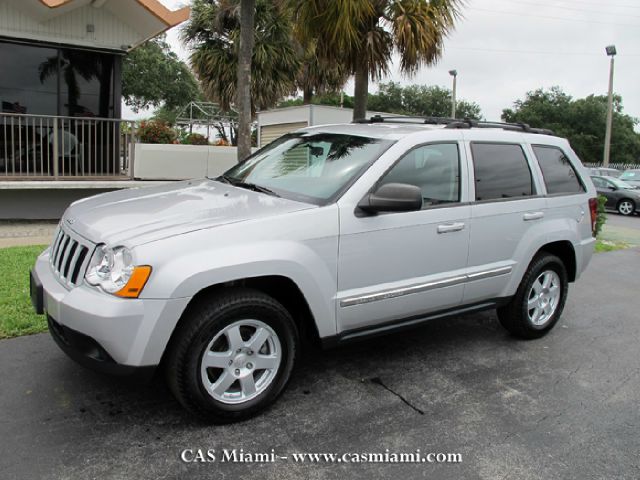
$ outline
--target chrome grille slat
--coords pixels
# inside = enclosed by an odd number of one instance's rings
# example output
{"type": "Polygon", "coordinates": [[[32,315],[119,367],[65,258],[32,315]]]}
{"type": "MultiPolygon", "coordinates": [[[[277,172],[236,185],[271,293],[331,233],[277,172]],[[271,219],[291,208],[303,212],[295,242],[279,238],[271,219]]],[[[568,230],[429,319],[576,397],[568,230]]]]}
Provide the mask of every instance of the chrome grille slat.
{"type": "Polygon", "coordinates": [[[74,240],[70,240],[68,247],[62,262],[61,273],[63,279],[68,279],[68,275],[71,261],[78,247],[78,243],[74,240]]]}
{"type": "Polygon", "coordinates": [[[75,285],[78,283],[78,279],[83,271],[86,269],[89,258],[88,254],[90,250],[86,247],[81,245],[79,252],[79,256],[77,260],[71,275],[71,283],[75,285]]]}
{"type": "Polygon", "coordinates": [[[80,237],[71,231],[66,231],[61,224],[58,230],[50,252],[50,267],[54,275],[58,281],[68,288],[73,288],[82,282],[94,245],[80,237]]]}
{"type": "Polygon", "coordinates": [[[68,243],[69,237],[65,234],[63,232],[63,237],[58,248],[58,251],[54,259],[54,271],[59,272],[61,260],[64,253],[66,246],[67,241],[68,243]]]}
{"type": "Polygon", "coordinates": [[[62,238],[63,233],[61,228],[58,228],[58,229],[51,251],[51,255],[50,260],[51,258],[51,262],[53,265],[53,261],[57,253],[57,249],[59,248],[59,244],[62,238]]]}
{"type": "Polygon", "coordinates": [[[73,273],[75,270],[75,265],[78,260],[82,247],[77,241],[75,245],[76,247],[72,257],[71,257],[65,270],[65,277],[69,283],[73,282],[73,273]]]}

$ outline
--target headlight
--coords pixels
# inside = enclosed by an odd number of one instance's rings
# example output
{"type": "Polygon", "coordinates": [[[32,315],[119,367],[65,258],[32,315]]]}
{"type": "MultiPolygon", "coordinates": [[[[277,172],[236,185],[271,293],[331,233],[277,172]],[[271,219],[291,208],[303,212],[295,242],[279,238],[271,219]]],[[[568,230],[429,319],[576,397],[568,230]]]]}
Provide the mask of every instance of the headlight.
{"type": "Polygon", "coordinates": [[[125,247],[110,248],[104,245],[98,245],[92,257],[85,278],[90,285],[97,286],[109,293],[119,296],[137,298],[142,290],[151,272],[151,266],[134,266],[131,252],[125,247]]]}

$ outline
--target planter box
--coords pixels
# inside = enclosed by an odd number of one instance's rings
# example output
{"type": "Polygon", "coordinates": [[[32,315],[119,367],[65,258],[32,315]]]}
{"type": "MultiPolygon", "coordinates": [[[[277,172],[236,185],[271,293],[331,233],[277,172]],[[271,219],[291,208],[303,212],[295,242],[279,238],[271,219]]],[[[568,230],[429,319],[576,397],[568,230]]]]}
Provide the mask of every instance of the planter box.
{"type": "Polygon", "coordinates": [[[187,179],[218,176],[233,166],[237,163],[236,147],[200,146],[192,145],[154,144],[135,144],[134,178],[145,180],[183,180],[187,179]]]}

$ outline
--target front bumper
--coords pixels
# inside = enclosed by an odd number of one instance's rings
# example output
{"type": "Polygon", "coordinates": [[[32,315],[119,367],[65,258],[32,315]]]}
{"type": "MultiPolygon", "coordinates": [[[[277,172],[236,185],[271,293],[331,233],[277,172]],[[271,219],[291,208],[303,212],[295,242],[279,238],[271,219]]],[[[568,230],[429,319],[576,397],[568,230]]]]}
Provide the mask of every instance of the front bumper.
{"type": "Polygon", "coordinates": [[[109,373],[129,374],[133,368],[157,366],[176,324],[190,298],[168,299],[125,299],[109,295],[91,287],[83,285],[68,289],[55,278],[49,264],[49,254],[46,250],[37,260],[31,275],[31,297],[36,311],[47,314],[51,333],[58,344],[71,358],[91,368],[109,373]]]}

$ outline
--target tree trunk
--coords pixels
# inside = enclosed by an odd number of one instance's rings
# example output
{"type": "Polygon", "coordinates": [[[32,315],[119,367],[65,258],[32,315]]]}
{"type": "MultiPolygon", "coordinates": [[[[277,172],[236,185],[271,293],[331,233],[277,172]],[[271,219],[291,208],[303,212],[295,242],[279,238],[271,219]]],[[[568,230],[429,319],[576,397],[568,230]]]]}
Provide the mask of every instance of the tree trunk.
{"type": "Polygon", "coordinates": [[[251,153],[251,127],[252,119],[251,96],[251,64],[254,42],[254,28],[255,0],[241,0],[240,9],[240,40],[238,60],[236,102],[239,115],[239,121],[237,137],[237,160],[240,162],[247,158],[251,153]]]}
{"type": "Polygon", "coordinates": [[[355,73],[354,98],[353,121],[366,118],[366,114],[368,95],[368,71],[366,63],[364,62],[358,66],[355,73]]]}

